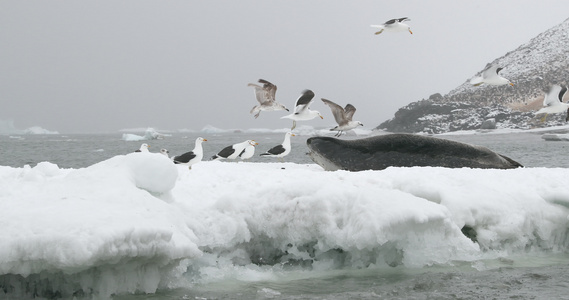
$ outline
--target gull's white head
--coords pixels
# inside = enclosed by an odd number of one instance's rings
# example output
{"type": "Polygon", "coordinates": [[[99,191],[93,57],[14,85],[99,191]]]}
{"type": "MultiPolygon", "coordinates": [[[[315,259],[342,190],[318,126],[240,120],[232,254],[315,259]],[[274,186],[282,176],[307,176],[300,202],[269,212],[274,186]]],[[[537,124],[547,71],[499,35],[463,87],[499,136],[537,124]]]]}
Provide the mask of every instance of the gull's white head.
{"type": "Polygon", "coordinates": [[[321,118],[321,119],[325,119],[323,117],[319,112],[320,111],[314,111],[316,110],[312,111],[311,110],[311,114],[315,116],[315,117],[317,116],[321,118]]]}

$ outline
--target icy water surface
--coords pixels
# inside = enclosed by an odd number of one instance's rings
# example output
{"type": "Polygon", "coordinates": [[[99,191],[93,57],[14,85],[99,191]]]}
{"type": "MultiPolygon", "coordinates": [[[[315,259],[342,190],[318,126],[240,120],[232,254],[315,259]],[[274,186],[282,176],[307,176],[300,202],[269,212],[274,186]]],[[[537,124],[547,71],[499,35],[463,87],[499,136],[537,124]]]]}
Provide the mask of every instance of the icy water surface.
{"type": "MultiPolygon", "coordinates": [[[[169,149],[170,155],[178,155],[193,149],[195,140],[199,135],[209,140],[203,144],[204,152],[204,160],[208,160],[215,154],[226,146],[249,139],[253,139],[259,143],[254,157],[248,160],[254,162],[270,162],[276,159],[265,157],[260,157],[259,154],[282,142],[284,134],[280,133],[228,133],[216,134],[194,133],[175,133],[164,139],[139,142],[135,141],[122,141],[121,134],[57,135],[38,135],[0,136],[0,165],[17,167],[21,167],[27,164],[33,166],[42,161],[48,161],[56,164],[62,168],[78,168],[85,167],[117,155],[130,153],[139,148],[142,143],[149,143],[151,152],[159,152],[161,148],[169,149]]],[[[527,167],[569,167],[569,160],[563,159],[569,151],[569,142],[553,142],[543,140],[539,133],[512,133],[506,134],[446,135],[438,137],[487,147],[494,151],[512,158],[527,167]]],[[[290,155],[286,157],[285,161],[299,163],[313,163],[307,155],[308,149],[305,142],[310,136],[296,136],[291,138],[293,150],[290,155]]],[[[349,136],[343,138],[352,139],[357,137],[349,136]]]]}
{"type": "Polygon", "coordinates": [[[569,281],[566,276],[568,270],[568,255],[559,255],[545,256],[541,255],[532,257],[513,257],[467,263],[456,262],[454,266],[435,266],[418,269],[400,268],[377,268],[329,271],[325,272],[307,271],[295,271],[270,273],[274,278],[270,280],[254,280],[250,278],[240,278],[205,284],[189,283],[187,287],[160,291],[152,295],[132,295],[115,297],[122,300],[153,299],[319,299],[323,300],[360,299],[569,299],[569,281]]]}

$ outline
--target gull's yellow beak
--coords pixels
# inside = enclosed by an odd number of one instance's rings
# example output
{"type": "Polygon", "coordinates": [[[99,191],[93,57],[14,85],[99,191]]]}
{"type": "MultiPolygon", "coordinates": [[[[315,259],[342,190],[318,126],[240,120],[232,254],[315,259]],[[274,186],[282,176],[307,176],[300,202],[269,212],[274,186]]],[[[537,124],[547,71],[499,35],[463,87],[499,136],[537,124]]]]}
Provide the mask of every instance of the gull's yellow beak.
{"type": "Polygon", "coordinates": [[[208,140],[204,138],[203,141],[208,141],[208,140]]]}
{"type": "Polygon", "coordinates": [[[296,135],[292,133],[291,136],[296,136],[296,135]]]}
{"type": "Polygon", "coordinates": [[[323,116],[320,116],[321,119],[323,119],[323,116]]]}
{"type": "Polygon", "coordinates": [[[510,82],[509,84],[512,86],[514,86],[514,84],[510,82]]]}

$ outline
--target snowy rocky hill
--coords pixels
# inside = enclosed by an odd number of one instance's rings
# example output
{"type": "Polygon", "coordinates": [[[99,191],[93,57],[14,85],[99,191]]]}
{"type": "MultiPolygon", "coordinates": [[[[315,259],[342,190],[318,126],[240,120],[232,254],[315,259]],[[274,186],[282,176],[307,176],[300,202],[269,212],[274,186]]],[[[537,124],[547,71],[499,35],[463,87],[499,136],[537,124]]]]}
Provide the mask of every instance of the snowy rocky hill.
{"type": "MultiPolygon", "coordinates": [[[[415,132],[438,133],[461,130],[504,128],[527,129],[565,124],[565,114],[553,114],[544,119],[540,116],[536,117],[535,112],[542,107],[544,92],[553,84],[567,85],[569,81],[569,18],[562,23],[542,33],[516,49],[489,63],[486,67],[496,64],[504,68],[499,74],[511,80],[515,85],[495,86],[482,85],[474,86],[469,83],[470,78],[446,95],[435,94],[426,99],[414,102],[398,110],[393,118],[381,124],[376,128],[396,132],[415,132]]],[[[472,77],[480,75],[482,71],[472,77]]],[[[569,99],[566,94],[565,101],[569,99]]]]}

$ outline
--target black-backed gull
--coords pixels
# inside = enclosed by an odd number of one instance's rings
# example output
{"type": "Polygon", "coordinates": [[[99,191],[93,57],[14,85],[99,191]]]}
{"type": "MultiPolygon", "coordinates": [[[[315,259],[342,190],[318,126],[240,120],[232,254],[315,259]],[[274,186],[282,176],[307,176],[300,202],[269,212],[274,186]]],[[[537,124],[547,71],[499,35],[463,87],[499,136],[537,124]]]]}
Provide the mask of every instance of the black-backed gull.
{"type": "Polygon", "coordinates": [[[553,113],[561,113],[565,112],[567,115],[565,121],[569,121],[569,103],[564,103],[563,98],[567,91],[567,87],[563,87],[559,85],[553,85],[545,95],[543,105],[544,107],[537,111],[535,115],[545,114],[541,121],[544,121],[548,114],[553,113]]]}
{"type": "Polygon", "coordinates": [[[409,25],[408,25],[402,22],[407,21],[411,21],[409,18],[405,17],[402,18],[392,19],[380,25],[370,25],[371,27],[380,29],[376,33],[375,31],[375,35],[381,34],[383,32],[396,32],[409,31],[412,35],[413,33],[411,30],[409,25]]]}
{"type": "Polygon", "coordinates": [[[317,117],[323,118],[319,112],[315,110],[310,110],[309,105],[311,104],[314,97],[314,92],[308,89],[303,91],[297,100],[296,100],[294,113],[281,117],[281,119],[286,118],[293,120],[293,125],[291,130],[294,130],[296,126],[296,121],[302,121],[311,120],[317,117]]]}
{"type": "Polygon", "coordinates": [[[249,140],[229,146],[228,146],[224,148],[216,154],[212,156],[212,160],[221,159],[235,159],[241,155],[245,150],[248,145],[255,146],[259,144],[254,141],[255,140],[249,140]]]}
{"type": "Polygon", "coordinates": [[[296,136],[291,132],[287,132],[282,143],[282,144],[273,147],[264,153],[260,154],[262,156],[276,157],[282,159],[282,158],[290,153],[292,148],[291,145],[291,136],[296,136]]]}
{"type": "Polygon", "coordinates": [[[202,143],[208,140],[199,136],[195,141],[195,145],[193,150],[185,153],[178,156],[173,157],[172,161],[176,164],[178,164],[187,165],[191,170],[191,166],[201,161],[203,157],[203,150],[202,143]]]}
{"type": "Polygon", "coordinates": [[[509,80],[503,77],[498,74],[503,68],[496,65],[492,65],[492,66],[482,72],[482,75],[475,77],[470,80],[470,83],[475,86],[478,86],[482,84],[495,85],[497,86],[509,84],[509,85],[514,86],[509,80]]]}

